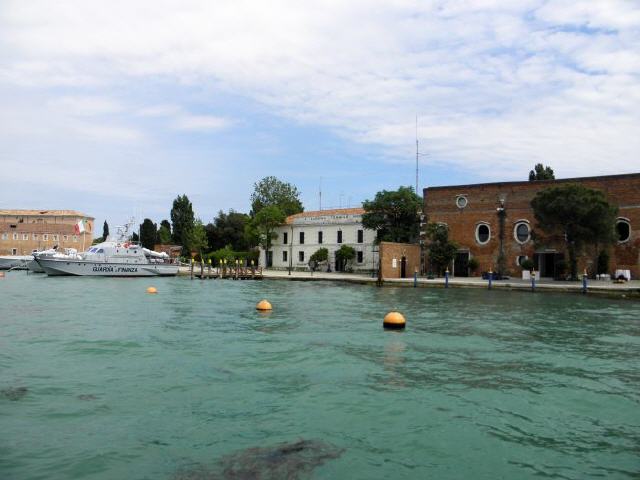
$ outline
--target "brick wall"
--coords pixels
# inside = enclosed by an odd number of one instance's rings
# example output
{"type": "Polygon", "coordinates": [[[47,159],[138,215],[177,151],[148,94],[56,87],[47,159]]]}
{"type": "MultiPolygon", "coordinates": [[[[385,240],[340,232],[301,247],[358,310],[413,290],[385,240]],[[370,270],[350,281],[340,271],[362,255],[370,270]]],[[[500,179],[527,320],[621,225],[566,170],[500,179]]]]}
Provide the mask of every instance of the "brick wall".
{"type": "MultiPolygon", "coordinates": [[[[504,231],[504,247],[508,272],[517,277],[521,271],[516,262],[517,256],[526,256],[544,263],[544,255],[561,254],[566,250],[561,239],[543,238],[521,242],[517,242],[514,230],[518,222],[527,223],[535,232],[536,224],[530,202],[538,191],[547,187],[572,183],[578,183],[590,188],[602,190],[610,203],[618,207],[618,216],[629,220],[631,228],[629,241],[615,244],[610,250],[611,255],[610,270],[621,269],[631,269],[633,278],[640,278],[640,174],[621,175],[531,182],[509,182],[425,188],[424,193],[424,212],[429,222],[439,222],[448,224],[451,239],[459,244],[461,251],[467,251],[481,263],[477,273],[496,268],[499,251],[499,219],[497,210],[503,199],[505,216],[504,231]],[[490,239],[483,245],[476,236],[477,226],[483,222],[490,230],[490,239]],[[459,197],[466,198],[466,206],[460,208],[465,202],[456,203],[459,197]]],[[[591,251],[579,259],[579,271],[591,266],[596,254],[591,251]]],[[[539,264],[536,269],[545,268],[539,264]]]]}
{"type": "Polygon", "coordinates": [[[419,245],[412,244],[385,242],[380,242],[379,248],[380,260],[383,278],[401,278],[402,268],[402,259],[405,258],[405,278],[412,278],[414,274],[414,270],[420,268],[420,249],[419,245]]]}

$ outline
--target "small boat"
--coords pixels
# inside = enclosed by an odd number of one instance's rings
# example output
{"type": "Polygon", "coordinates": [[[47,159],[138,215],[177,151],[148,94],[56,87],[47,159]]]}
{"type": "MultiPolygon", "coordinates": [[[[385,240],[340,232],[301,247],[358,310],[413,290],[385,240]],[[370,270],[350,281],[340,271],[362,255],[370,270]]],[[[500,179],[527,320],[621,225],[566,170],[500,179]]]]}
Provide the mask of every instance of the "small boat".
{"type": "Polygon", "coordinates": [[[137,243],[130,240],[130,232],[134,223],[132,219],[127,225],[117,227],[117,239],[111,239],[94,245],[85,252],[73,254],[52,254],[36,252],[34,256],[37,263],[49,276],[69,275],[84,276],[131,277],[164,276],[175,276],[178,272],[178,263],[171,260],[168,254],[147,249],[137,243]]]}
{"type": "Polygon", "coordinates": [[[33,260],[35,258],[31,255],[8,255],[4,256],[0,256],[0,270],[26,270],[28,262],[33,260]]]}

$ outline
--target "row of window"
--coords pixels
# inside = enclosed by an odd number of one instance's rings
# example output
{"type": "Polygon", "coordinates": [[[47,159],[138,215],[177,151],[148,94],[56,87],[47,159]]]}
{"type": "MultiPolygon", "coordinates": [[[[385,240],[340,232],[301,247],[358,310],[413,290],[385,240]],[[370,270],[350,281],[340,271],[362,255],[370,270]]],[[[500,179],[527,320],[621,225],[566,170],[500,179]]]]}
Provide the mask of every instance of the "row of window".
{"type": "MultiPolygon", "coordinates": [[[[529,241],[531,237],[531,230],[528,221],[523,220],[516,223],[514,226],[513,234],[514,238],[518,243],[523,244],[529,241]]],[[[475,235],[477,243],[483,245],[488,243],[491,238],[491,229],[489,224],[485,222],[477,224],[475,235]]]]}
{"type": "MultiPolygon", "coordinates": [[[[357,263],[363,263],[363,252],[361,251],[357,251],[356,254],[356,259],[357,263]]],[[[299,251],[298,254],[298,258],[299,262],[304,262],[305,260],[305,252],[303,251],[299,251]]],[[[288,260],[288,252],[286,251],[281,252],[283,253],[282,258],[283,262],[287,262],[288,260]]]]}
{"type": "MultiPolygon", "coordinates": [[[[531,239],[531,230],[528,221],[525,220],[515,223],[513,233],[514,238],[518,243],[523,244],[527,242],[531,239]]],[[[629,220],[625,218],[619,218],[616,222],[616,233],[618,242],[623,243],[629,241],[631,229],[629,220]]],[[[491,229],[489,223],[483,222],[477,225],[475,234],[477,242],[482,245],[487,244],[491,238],[491,229]]]]}
{"type": "MultiPolygon", "coordinates": [[[[59,241],[59,234],[41,234],[43,235],[35,234],[31,235],[32,240],[39,240],[48,241],[50,240],[55,241],[59,241]]],[[[30,235],[26,233],[21,234],[13,232],[12,235],[12,240],[19,240],[28,241],[30,236],[30,235]]],[[[9,240],[9,233],[2,233],[1,238],[3,240],[9,240]]],[[[63,241],[69,241],[69,235],[62,235],[63,241]]],[[[78,236],[73,234],[72,238],[73,242],[78,242],[78,236]]]]}
{"type": "MultiPolygon", "coordinates": [[[[364,243],[364,230],[357,230],[357,243],[364,243]]],[[[336,243],[340,244],[343,243],[343,232],[338,229],[336,243]]],[[[317,235],[317,244],[323,244],[323,232],[318,230],[317,235]]],[[[299,232],[299,244],[305,244],[305,232],[299,232]]],[[[283,244],[288,244],[288,232],[283,232],[283,244]]]]}

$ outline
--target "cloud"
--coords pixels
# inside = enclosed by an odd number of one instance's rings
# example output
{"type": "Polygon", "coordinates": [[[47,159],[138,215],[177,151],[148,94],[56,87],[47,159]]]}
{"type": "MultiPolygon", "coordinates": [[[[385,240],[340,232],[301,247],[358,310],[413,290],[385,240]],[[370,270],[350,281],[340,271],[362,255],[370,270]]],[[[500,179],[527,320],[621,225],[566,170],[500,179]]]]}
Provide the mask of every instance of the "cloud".
{"type": "Polygon", "coordinates": [[[181,115],[176,119],[174,124],[175,128],[179,130],[202,131],[213,131],[222,129],[227,127],[231,124],[228,120],[223,118],[209,115],[181,115]]]}
{"type": "MultiPolygon", "coordinates": [[[[457,166],[482,177],[522,176],[537,161],[549,162],[560,175],[626,172],[637,166],[640,84],[640,53],[640,7],[636,1],[578,2],[566,0],[480,1],[447,0],[411,1],[292,2],[208,1],[162,2],[41,2],[6,1],[0,14],[0,51],[6,59],[0,70],[0,83],[32,88],[57,89],[72,86],[100,92],[149,81],[203,89],[213,98],[233,93],[265,106],[274,114],[302,124],[327,127],[345,140],[379,146],[391,162],[411,158],[416,113],[422,145],[431,153],[426,163],[457,166]]],[[[167,126],[180,130],[215,131],[233,125],[228,119],[209,114],[193,114],[176,98],[163,105],[127,107],[141,117],[166,119],[167,126]]],[[[78,102],[69,109],[96,113],[101,105],[78,102]]]]}

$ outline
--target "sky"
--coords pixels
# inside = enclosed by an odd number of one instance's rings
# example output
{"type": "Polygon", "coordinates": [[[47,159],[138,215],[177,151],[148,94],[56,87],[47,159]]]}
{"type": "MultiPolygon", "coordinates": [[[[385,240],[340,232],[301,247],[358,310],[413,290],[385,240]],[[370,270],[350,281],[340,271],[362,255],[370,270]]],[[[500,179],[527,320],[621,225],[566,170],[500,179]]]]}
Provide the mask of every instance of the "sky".
{"type": "Polygon", "coordinates": [[[219,210],[248,211],[253,184],[269,174],[298,186],[306,210],[318,209],[321,184],[323,208],[356,206],[380,190],[415,184],[416,134],[420,144],[420,189],[428,186],[526,179],[535,162],[551,165],[558,178],[640,172],[640,0],[576,0],[292,1],[181,1],[0,0],[0,163],[1,169],[0,208],[75,209],[115,226],[134,216],[159,221],[168,217],[174,197],[187,193],[199,218],[209,223],[219,210]]]}

